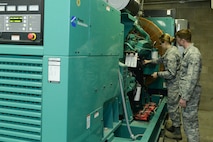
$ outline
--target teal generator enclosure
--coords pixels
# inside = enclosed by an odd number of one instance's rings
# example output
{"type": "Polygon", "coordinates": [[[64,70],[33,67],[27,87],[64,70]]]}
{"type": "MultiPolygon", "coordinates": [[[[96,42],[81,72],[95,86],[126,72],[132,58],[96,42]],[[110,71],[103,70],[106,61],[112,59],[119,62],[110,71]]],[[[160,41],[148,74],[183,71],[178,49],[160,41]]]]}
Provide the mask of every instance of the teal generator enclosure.
{"type": "MultiPolygon", "coordinates": [[[[157,93],[151,94],[147,92],[148,86],[142,88],[139,94],[139,101],[132,100],[131,96],[137,92],[137,88],[139,84],[143,86],[143,82],[132,67],[125,65],[125,60],[127,53],[137,53],[143,57],[151,58],[151,52],[154,48],[151,40],[147,33],[140,26],[135,24],[136,19],[132,17],[129,13],[123,13],[102,0],[71,0],[63,1],[41,0],[0,0],[0,142],[128,142],[132,141],[143,142],[153,142],[157,141],[166,115],[166,96],[157,93]],[[148,120],[136,120],[136,114],[147,105],[146,104],[154,103],[154,109],[150,111],[151,115],[147,116],[148,120]],[[136,33],[147,38],[137,39],[136,33]],[[138,32],[130,34],[133,29],[138,32]]],[[[158,69],[158,66],[151,66],[146,69],[149,73],[144,76],[149,75],[158,69]]],[[[155,83],[158,89],[165,90],[162,86],[163,80],[155,83]]]]}

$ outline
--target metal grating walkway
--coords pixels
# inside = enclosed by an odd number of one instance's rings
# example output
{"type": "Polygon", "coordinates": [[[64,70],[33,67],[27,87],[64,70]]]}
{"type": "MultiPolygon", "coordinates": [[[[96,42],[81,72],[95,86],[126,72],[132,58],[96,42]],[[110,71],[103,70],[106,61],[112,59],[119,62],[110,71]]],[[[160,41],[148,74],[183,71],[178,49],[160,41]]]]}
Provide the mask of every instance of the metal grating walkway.
{"type": "Polygon", "coordinates": [[[41,121],[42,99],[42,57],[26,56],[18,56],[4,55],[0,55],[0,142],[41,142],[41,121]]]}

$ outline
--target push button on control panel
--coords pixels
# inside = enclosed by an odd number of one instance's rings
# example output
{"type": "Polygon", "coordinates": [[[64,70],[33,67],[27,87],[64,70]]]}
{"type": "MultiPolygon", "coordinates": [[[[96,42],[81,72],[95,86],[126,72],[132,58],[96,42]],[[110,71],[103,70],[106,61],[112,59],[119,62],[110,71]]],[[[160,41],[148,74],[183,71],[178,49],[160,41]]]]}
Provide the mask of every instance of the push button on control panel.
{"type": "Polygon", "coordinates": [[[34,33],[29,33],[28,35],[28,39],[33,41],[36,40],[36,34],[34,33]]]}

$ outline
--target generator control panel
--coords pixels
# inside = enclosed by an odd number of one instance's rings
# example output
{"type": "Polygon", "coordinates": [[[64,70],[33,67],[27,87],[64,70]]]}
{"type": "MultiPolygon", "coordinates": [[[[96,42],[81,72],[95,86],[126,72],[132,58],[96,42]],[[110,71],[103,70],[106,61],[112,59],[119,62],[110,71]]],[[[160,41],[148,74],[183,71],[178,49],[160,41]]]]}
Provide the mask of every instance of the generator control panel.
{"type": "Polygon", "coordinates": [[[43,0],[0,0],[0,44],[17,44],[38,45],[42,45],[43,43],[43,10],[43,0]]]}

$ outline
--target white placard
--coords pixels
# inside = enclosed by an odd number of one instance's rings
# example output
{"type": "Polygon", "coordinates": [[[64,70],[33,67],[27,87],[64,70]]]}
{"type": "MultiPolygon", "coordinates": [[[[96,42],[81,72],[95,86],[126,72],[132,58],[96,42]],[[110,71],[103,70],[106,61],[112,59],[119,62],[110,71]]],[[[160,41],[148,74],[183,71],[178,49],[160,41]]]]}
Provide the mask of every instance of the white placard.
{"type": "Polygon", "coordinates": [[[7,11],[16,11],[16,6],[7,6],[7,11]]]}
{"type": "Polygon", "coordinates": [[[11,40],[15,41],[19,41],[20,39],[20,35],[11,35],[11,40]]]}
{"type": "Polygon", "coordinates": [[[138,53],[126,53],[125,64],[126,65],[129,67],[137,67],[137,63],[138,53]]]}
{"type": "Polygon", "coordinates": [[[20,5],[17,7],[18,11],[27,11],[27,5],[20,5]]]}
{"type": "Polygon", "coordinates": [[[39,5],[29,5],[29,11],[39,11],[39,5]]]}
{"type": "Polygon", "coordinates": [[[48,81],[51,82],[60,82],[60,65],[61,61],[60,58],[49,58],[48,63],[48,81]]]}
{"type": "Polygon", "coordinates": [[[141,91],[141,87],[139,85],[137,88],[136,96],[135,94],[134,101],[139,101],[140,99],[141,91]]]}
{"type": "Polygon", "coordinates": [[[167,15],[171,15],[171,10],[167,10],[167,15]]]}
{"type": "Polygon", "coordinates": [[[0,6],[0,11],[5,11],[5,6],[0,6]]]}
{"type": "Polygon", "coordinates": [[[158,59],[158,51],[152,51],[151,56],[152,59],[158,59]]]}

